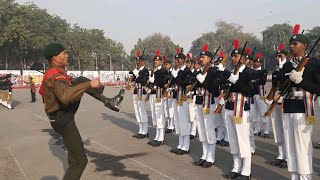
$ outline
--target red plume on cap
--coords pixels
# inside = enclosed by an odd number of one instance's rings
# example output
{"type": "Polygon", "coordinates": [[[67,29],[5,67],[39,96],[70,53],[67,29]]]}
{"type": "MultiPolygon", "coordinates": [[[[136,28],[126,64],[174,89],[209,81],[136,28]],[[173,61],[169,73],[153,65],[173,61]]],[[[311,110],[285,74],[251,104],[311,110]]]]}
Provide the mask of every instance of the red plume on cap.
{"type": "Polygon", "coordinates": [[[187,53],[187,58],[190,59],[191,59],[191,57],[190,53],[187,53]]]}
{"type": "Polygon", "coordinates": [[[210,46],[206,43],[203,47],[203,51],[206,52],[204,51],[208,51],[209,47],[210,46]]]}
{"type": "Polygon", "coordinates": [[[219,55],[220,58],[223,58],[224,56],[224,52],[222,50],[219,55]]]}
{"type": "Polygon", "coordinates": [[[166,60],[166,55],[163,55],[163,61],[166,62],[167,58],[166,60]]]}
{"type": "Polygon", "coordinates": [[[293,30],[293,34],[296,35],[299,33],[300,28],[300,24],[296,24],[293,30]]]}
{"type": "Polygon", "coordinates": [[[284,42],[280,43],[279,48],[280,51],[283,51],[285,47],[284,43],[282,43],[284,42]]]}
{"type": "Polygon", "coordinates": [[[142,51],[138,50],[137,55],[137,57],[140,57],[141,56],[141,52],[142,51]]]}
{"type": "Polygon", "coordinates": [[[250,47],[249,49],[248,47],[246,50],[247,55],[250,55],[251,51],[250,47]]]}
{"type": "Polygon", "coordinates": [[[198,56],[195,56],[195,61],[198,62],[198,56]]]}
{"type": "Polygon", "coordinates": [[[180,54],[181,50],[179,47],[177,50],[177,54],[180,54]]]}
{"type": "Polygon", "coordinates": [[[258,53],[257,55],[257,59],[261,59],[262,57],[262,53],[258,53]]]}
{"type": "Polygon", "coordinates": [[[239,43],[240,43],[238,39],[235,39],[234,41],[234,45],[235,49],[239,49],[239,43]]]}
{"type": "Polygon", "coordinates": [[[157,50],[156,52],[156,56],[158,56],[159,58],[160,54],[160,50],[157,50]]]}

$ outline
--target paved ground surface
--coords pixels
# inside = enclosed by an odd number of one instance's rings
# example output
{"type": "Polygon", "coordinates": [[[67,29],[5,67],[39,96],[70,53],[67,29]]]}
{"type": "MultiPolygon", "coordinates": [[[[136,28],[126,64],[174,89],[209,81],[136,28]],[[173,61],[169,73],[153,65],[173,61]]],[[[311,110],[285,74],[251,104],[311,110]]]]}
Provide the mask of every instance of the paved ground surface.
{"type": "MultiPolygon", "coordinates": [[[[82,178],[90,180],[109,179],[139,179],[143,180],[152,179],[160,180],[165,179],[224,179],[223,174],[229,172],[232,166],[232,157],[229,152],[229,148],[218,147],[216,151],[216,162],[214,167],[204,169],[191,164],[201,156],[201,143],[195,139],[191,141],[191,154],[179,156],[173,154],[168,151],[177,145],[178,137],[172,134],[165,137],[165,145],[155,148],[147,145],[148,139],[138,140],[131,137],[137,130],[137,125],[135,119],[132,102],[132,91],[127,91],[121,110],[118,114],[107,109],[100,103],[85,94],[76,117],[76,122],[83,139],[89,160],[88,164],[82,178]]],[[[13,102],[14,110],[10,110],[0,107],[0,180],[5,179],[15,180],[26,179],[56,180],[61,179],[67,167],[67,155],[62,141],[58,135],[54,133],[44,112],[40,97],[36,103],[29,103],[30,99],[29,89],[14,90],[15,101],[13,102]]],[[[252,159],[252,171],[253,179],[288,179],[289,175],[286,169],[281,169],[267,164],[276,156],[277,148],[274,144],[272,139],[257,137],[256,142],[257,147],[256,154],[252,159]]],[[[314,170],[313,179],[320,179],[320,150],[314,150],[314,170]]],[[[116,94],[119,89],[112,87],[106,87],[104,94],[110,97],[116,94]]],[[[314,130],[314,142],[320,141],[320,126],[318,122],[314,130]]],[[[150,140],[154,137],[155,130],[150,125],[150,140]]]]}

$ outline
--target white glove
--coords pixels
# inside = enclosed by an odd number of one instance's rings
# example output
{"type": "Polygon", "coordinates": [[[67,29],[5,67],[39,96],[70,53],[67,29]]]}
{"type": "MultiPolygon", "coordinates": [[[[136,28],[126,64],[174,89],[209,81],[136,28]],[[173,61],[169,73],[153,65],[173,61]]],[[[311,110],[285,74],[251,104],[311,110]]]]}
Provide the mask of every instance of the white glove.
{"type": "Polygon", "coordinates": [[[235,75],[232,73],[231,73],[228,79],[232,84],[235,84],[239,78],[239,74],[235,75]]]}
{"type": "Polygon", "coordinates": [[[289,79],[294,82],[296,83],[294,84],[300,84],[300,83],[302,80],[303,79],[302,76],[305,68],[304,67],[301,71],[297,72],[296,70],[292,70],[289,75],[289,79]]]}
{"type": "Polygon", "coordinates": [[[293,95],[295,96],[293,97],[303,97],[303,92],[301,91],[295,91],[293,95]]]}
{"type": "Polygon", "coordinates": [[[268,105],[271,105],[273,102],[273,100],[271,100],[265,99],[265,103],[268,105]]]}
{"type": "Polygon", "coordinates": [[[203,74],[205,75],[199,74],[196,76],[197,80],[201,83],[203,83],[207,75],[207,73],[203,74]]]}
{"type": "Polygon", "coordinates": [[[281,96],[278,100],[277,102],[280,103],[284,102],[283,101],[283,96],[281,96]]]}
{"type": "Polygon", "coordinates": [[[154,83],[155,79],[155,77],[153,76],[149,76],[149,81],[150,83],[154,83]]]}
{"type": "Polygon", "coordinates": [[[225,69],[225,67],[220,63],[215,67],[217,67],[219,71],[224,71],[225,69]]]}
{"type": "Polygon", "coordinates": [[[280,59],[279,64],[279,69],[282,69],[283,65],[286,63],[286,59],[284,58],[285,59],[280,59]]]}
{"type": "Polygon", "coordinates": [[[176,78],[178,75],[179,70],[175,71],[177,70],[172,70],[172,72],[171,73],[174,78],[176,78]]]}
{"type": "Polygon", "coordinates": [[[224,98],[220,98],[219,100],[219,104],[222,105],[226,104],[225,103],[225,102],[224,98]]]}
{"type": "Polygon", "coordinates": [[[10,95],[13,93],[11,92],[7,93],[10,95]]]}
{"type": "Polygon", "coordinates": [[[133,73],[136,77],[139,76],[139,70],[135,69],[134,68],[133,73]]]}

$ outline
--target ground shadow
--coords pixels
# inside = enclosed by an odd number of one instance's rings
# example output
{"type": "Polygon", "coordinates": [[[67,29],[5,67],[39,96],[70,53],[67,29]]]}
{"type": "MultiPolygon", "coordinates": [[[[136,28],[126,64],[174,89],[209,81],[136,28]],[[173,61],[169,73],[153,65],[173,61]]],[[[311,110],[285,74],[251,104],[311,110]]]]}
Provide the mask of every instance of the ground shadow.
{"type": "MultiPolygon", "coordinates": [[[[233,161],[232,159],[232,155],[230,154],[229,147],[223,147],[217,146],[216,152],[215,167],[219,169],[225,174],[229,174],[232,168],[233,161]]],[[[115,125],[132,133],[136,133],[138,128],[137,123],[105,113],[102,114],[103,119],[109,121],[115,125]]],[[[252,168],[256,172],[253,172],[254,177],[258,179],[267,179],[271,178],[282,179],[287,179],[283,176],[266,168],[256,164],[252,163],[252,168]]],[[[202,146],[200,141],[196,138],[191,140],[190,148],[190,152],[188,155],[195,161],[199,160],[202,154],[202,146]]],[[[165,145],[171,148],[176,148],[178,141],[178,137],[174,134],[165,134],[165,145]]],[[[149,140],[152,140],[155,136],[155,129],[153,126],[149,126],[149,140]]],[[[262,150],[258,150],[258,154],[263,156],[266,155],[271,156],[275,156],[272,154],[268,154],[262,150]]],[[[130,118],[135,119],[135,115],[133,113],[121,112],[130,118]]],[[[261,144],[264,147],[260,149],[267,148],[266,147],[267,145],[270,150],[270,145],[269,145],[259,143],[256,145],[260,148],[261,144]]],[[[273,150],[277,147],[271,147],[273,150]]],[[[151,119],[151,117],[148,118],[151,119]]]]}
{"type": "Polygon", "coordinates": [[[63,169],[65,173],[68,167],[68,163],[67,159],[68,159],[66,148],[62,139],[61,136],[52,129],[42,129],[42,132],[44,132],[48,133],[51,137],[48,143],[49,148],[52,154],[62,162],[63,166],[63,169]]]}
{"type": "Polygon", "coordinates": [[[121,160],[129,158],[140,157],[138,156],[143,156],[147,153],[142,153],[130,154],[122,156],[123,155],[117,156],[112,155],[108,154],[105,154],[97,152],[89,151],[91,150],[86,149],[86,152],[89,157],[93,159],[89,161],[96,165],[96,171],[100,172],[105,171],[111,171],[112,176],[119,177],[125,177],[142,180],[150,180],[149,175],[147,174],[142,174],[138,171],[132,171],[126,170],[125,164],[121,163],[121,160]]]}

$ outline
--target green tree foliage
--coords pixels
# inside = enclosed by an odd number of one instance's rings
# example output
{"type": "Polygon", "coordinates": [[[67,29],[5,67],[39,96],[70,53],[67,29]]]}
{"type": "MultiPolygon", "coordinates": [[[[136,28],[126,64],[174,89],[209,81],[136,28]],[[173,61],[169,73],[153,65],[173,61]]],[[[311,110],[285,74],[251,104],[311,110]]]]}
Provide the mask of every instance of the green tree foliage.
{"type": "Polygon", "coordinates": [[[3,69],[6,60],[7,58],[10,69],[23,69],[32,66],[32,64],[37,63],[47,62],[43,56],[42,53],[43,48],[49,43],[54,41],[63,43],[69,52],[69,59],[70,65],[69,69],[74,70],[78,70],[78,59],[80,59],[82,70],[95,70],[95,62],[97,57],[99,70],[109,69],[109,56],[112,60],[114,70],[121,70],[121,64],[123,64],[126,69],[128,60],[122,44],[105,37],[104,32],[98,29],[88,29],[82,28],[77,25],[70,25],[63,19],[58,16],[48,14],[46,10],[41,9],[32,3],[24,5],[19,5],[13,0],[0,0],[0,63],[3,69]]]}
{"type": "MultiPolygon", "coordinates": [[[[210,50],[212,51],[220,46],[220,51],[224,51],[226,54],[235,39],[238,39],[240,42],[240,47],[243,47],[245,42],[247,41],[248,42],[248,46],[246,46],[252,49],[257,48],[256,53],[259,52],[263,51],[262,42],[256,37],[251,33],[247,33],[243,32],[243,27],[237,24],[232,23],[228,23],[224,21],[218,21],[216,24],[217,31],[213,32],[204,33],[201,37],[192,42],[192,46],[190,52],[194,54],[198,54],[203,51],[202,50],[204,44],[208,42],[210,50]]],[[[231,51],[234,48],[232,47],[231,51]]],[[[229,60],[231,59],[230,57],[229,60]]],[[[230,60],[229,63],[230,65],[230,60]]]]}
{"type": "MultiPolygon", "coordinates": [[[[306,34],[312,41],[312,42],[309,48],[311,48],[317,39],[319,38],[320,34],[320,27],[318,26],[316,27],[315,27],[306,33],[306,34]]],[[[313,57],[319,58],[320,54],[320,45],[318,44],[315,48],[311,55],[313,57]]]]}
{"type": "Polygon", "coordinates": [[[149,36],[144,39],[143,40],[139,38],[133,49],[130,54],[130,58],[132,66],[134,66],[134,61],[137,55],[137,51],[141,49],[141,54],[144,48],[145,50],[145,54],[144,54],[148,63],[151,63],[155,54],[158,49],[161,51],[161,55],[166,55],[167,59],[173,59],[176,54],[176,50],[178,46],[171,40],[169,36],[163,35],[159,33],[156,33],[149,36]]]}
{"type": "Polygon", "coordinates": [[[274,70],[276,66],[275,55],[278,49],[280,43],[283,42],[285,43],[285,47],[288,51],[289,49],[289,40],[292,36],[292,28],[294,28],[290,25],[285,23],[286,24],[275,24],[272,26],[266,28],[262,33],[263,39],[263,43],[265,51],[264,59],[268,62],[267,64],[267,68],[271,70],[274,70]]]}

